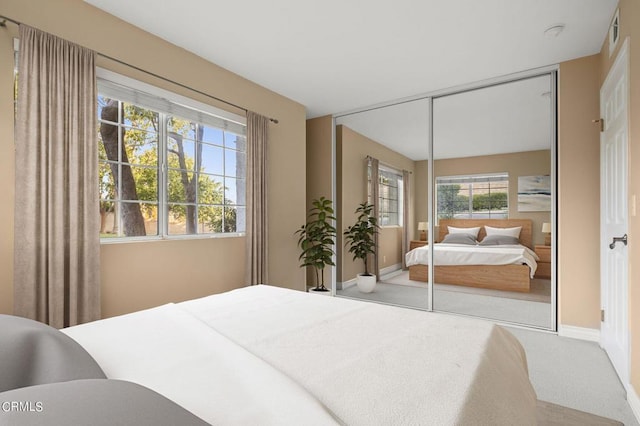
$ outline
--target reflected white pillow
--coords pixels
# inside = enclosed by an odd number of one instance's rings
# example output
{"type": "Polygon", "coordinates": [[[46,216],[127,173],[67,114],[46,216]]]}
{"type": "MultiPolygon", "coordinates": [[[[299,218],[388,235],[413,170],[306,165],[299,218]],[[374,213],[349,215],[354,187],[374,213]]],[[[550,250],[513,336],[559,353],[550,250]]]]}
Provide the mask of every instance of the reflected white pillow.
{"type": "Polygon", "coordinates": [[[496,228],[488,226],[485,226],[486,236],[495,235],[501,235],[514,237],[518,239],[522,228],[521,226],[517,227],[507,228],[496,228]]]}
{"type": "Polygon", "coordinates": [[[448,226],[448,233],[453,234],[461,234],[459,233],[473,235],[476,240],[480,229],[480,227],[459,228],[450,226],[448,226]]]}

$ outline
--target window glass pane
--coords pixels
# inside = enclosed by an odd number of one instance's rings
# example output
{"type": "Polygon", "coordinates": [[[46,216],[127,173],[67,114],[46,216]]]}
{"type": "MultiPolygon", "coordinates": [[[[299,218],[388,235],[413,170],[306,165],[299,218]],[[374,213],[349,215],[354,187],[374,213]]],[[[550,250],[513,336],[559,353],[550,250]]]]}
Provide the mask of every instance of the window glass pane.
{"type": "Polygon", "coordinates": [[[118,161],[119,144],[118,143],[118,126],[106,123],[100,123],[98,132],[99,154],[99,158],[101,159],[113,161],[118,161]]]}
{"type": "Polygon", "coordinates": [[[173,137],[177,139],[189,139],[193,141],[197,139],[196,138],[195,125],[191,121],[177,117],[170,117],[167,122],[168,132],[168,137],[173,137]]]}
{"type": "Polygon", "coordinates": [[[246,138],[243,136],[228,132],[224,132],[224,147],[244,151],[246,151],[246,138]]]}
{"type": "Polygon", "coordinates": [[[117,165],[112,163],[100,162],[99,165],[99,182],[100,200],[114,200],[116,196],[115,180],[113,174],[113,169],[117,169],[117,165]]]}
{"type": "Polygon", "coordinates": [[[120,104],[118,100],[107,98],[108,97],[98,96],[98,109],[97,111],[99,120],[108,121],[114,123],[119,123],[119,106],[120,104]]]}
{"type": "Polygon", "coordinates": [[[168,206],[168,224],[169,234],[174,235],[179,235],[192,234],[196,233],[195,220],[196,216],[196,206],[192,204],[170,204],[168,206]]]}
{"type": "Polygon", "coordinates": [[[198,200],[200,204],[222,204],[224,201],[224,189],[223,178],[216,176],[205,174],[200,174],[198,182],[198,200]]]}
{"type": "Polygon", "coordinates": [[[157,168],[149,167],[131,166],[131,171],[136,184],[137,198],[129,198],[144,201],[158,201],[158,172],[157,168]]]}
{"type": "Polygon", "coordinates": [[[157,153],[157,134],[136,129],[126,129],[124,137],[124,141],[126,149],[122,154],[122,162],[134,164],[143,164],[156,166],[158,158],[157,153]]]}
{"type": "Polygon", "coordinates": [[[138,106],[127,103],[122,103],[123,107],[123,122],[127,127],[131,127],[146,131],[158,132],[158,127],[159,117],[158,113],[138,106]]]}
{"type": "Polygon", "coordinates": [[[188,170],[193,172],[195,165],[195,142],[175,137],[168,137],[167,146],[167,159],[169,168],[188,170]]]}
{"type": "Polygon", "coordinates": [[[146,236],[157,236],[159,232],[158,225],[158,208],[157,204],[145,203],[141,203],[140,208],[144,218],[145,224],[146,236]]]}
{"type": "Polygon", "coordinates": [[[224,207],[224,232],[237,232],[237,207],[224,207]]]}
{"type": "MultiPolygon", "coordinates": [[[[235,225],[236,228],[235,232],[246,232],[246,208],[243,206],[239,206],[235,207],[226,207],[235,209],[235,220],[236,218],[235,225]]],[[[228,232],[234,232],[233,230],[228,232]]]]}
{"type": "Polygon", "coordinates": [[[237,204],[239,199],[238,194],[238,179],[227,177],[225,180],[225,203],[230,204],[237,204]]]}
{"type": "Polygon", "coordinates": [[[246,154],[247,153],[233,150],[225,150],[225,174],[228,176],[235,176],[242,177],[246,175],[246,154]]]}
{"type": "Polygon", "coordinates": [[[194,173],[181,170],[169,170],[167,175],[168,191],[167,196],[169,202],[180,202],[184,203],[191,202],[195,202],[195,192],[191,186],[193,181],[194,173]]]}
{"type": "Polygon", "coordinates": [[[198,228],[201,233],[205,233],[222,232],[222,222],[223,220],[222,215],[223,211],[223,207],[219,206],[214,206],[200,205],[198,211],[198,228]]]}
{"type": "Polygon", "coordinates": [[[223,146],[224,142],[224,131],[221,129],[217,129],[212,127],[204,126],[201,140],[208,143],[213,144],[220,146],[223,146]]]}
{"type": "Polygon", "coordinates": [[[224,175],[224,152],[223,148],[211,145],[205,144],[201,144],[202,166],[201,170],[207,172],[205,173],[224,175]]]}

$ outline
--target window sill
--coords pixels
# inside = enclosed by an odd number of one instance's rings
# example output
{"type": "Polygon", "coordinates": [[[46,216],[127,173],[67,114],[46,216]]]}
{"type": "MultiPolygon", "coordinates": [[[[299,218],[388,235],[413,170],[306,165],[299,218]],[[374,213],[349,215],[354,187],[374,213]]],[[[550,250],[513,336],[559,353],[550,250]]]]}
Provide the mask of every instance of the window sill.
{"type": "Polygon", "coordinates": [[[222,234],[206,234],[186,235],[164,236],[128,237],[100,238],[100,244],[104,245],[134,243],[148,242],[171,241],[199,240],[206,239],[220,239],[246,237],[246,233],[226,233],[222,234]]]}

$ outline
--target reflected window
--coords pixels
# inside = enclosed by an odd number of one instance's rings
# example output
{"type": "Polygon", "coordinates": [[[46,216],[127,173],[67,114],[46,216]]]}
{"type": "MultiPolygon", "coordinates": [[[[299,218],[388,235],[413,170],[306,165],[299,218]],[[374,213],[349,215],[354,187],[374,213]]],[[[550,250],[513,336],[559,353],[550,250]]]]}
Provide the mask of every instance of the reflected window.
{"type": "Polygon", "coordinates": [[[504,219],[508,218],[509,206],[508,202],[509,180],[508,173],[498,173],[500,174],[436,177],[436,195],[437,199],[436,210],[437,219],[504,219]]]}
{"type": "MultiPolygon", "coordinates": [[[[401,173],[395,170],[381,166],[379,169],[379,180],[378,184],[379,192],[379,213],[378,222],[380,226],[402,226],[403,210],[403,177],[401,173]]],[[[371,183],[371,174],[369,169],[369,186],[371,183]]]]}

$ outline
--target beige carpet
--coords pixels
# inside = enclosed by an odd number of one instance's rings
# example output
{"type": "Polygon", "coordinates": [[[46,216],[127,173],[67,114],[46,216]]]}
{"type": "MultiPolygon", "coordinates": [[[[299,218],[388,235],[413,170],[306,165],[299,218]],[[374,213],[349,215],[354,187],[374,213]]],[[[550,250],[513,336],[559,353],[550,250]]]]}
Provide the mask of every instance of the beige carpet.
{"type": "MultiPolygon", "coordinates": [[[[489,296],[540,302],[547,303],[551,303],[551,281],[547,279],[533,279],[531,282],[531,289],[529,293],[513,292],[453,285],[435,283],[435,288],[439,290],[464,293],[485,295],[489,296]]],[[[409,271],[401,271],[403,272],[390,274],[382,278],[379,282],[390,284],[403,285],[426,288],[427,284],[423,282],[409,280],[409,271]]]]}

